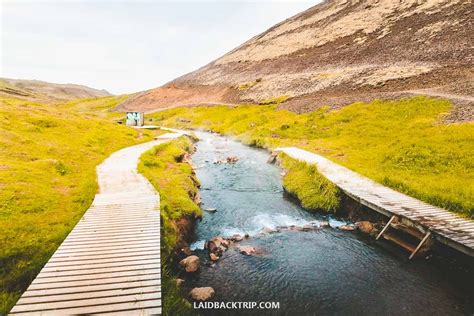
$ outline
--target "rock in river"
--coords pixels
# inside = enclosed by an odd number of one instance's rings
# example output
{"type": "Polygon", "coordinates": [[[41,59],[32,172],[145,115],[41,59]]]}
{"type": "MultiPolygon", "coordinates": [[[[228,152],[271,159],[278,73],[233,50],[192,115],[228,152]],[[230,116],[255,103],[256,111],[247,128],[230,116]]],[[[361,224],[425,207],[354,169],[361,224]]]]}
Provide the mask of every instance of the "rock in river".
{"type": "Polygon", "coordinates": [[[215,255],[217,254],[211,253],[210,254],[210,260],[216,262],[214,261],[218,261],[219,260],[219,256],[215,255]]]}
{"type": "Polygon", "coordinates": [[[218,257],[221,257],[223,253],[227,250],[230,244],[230,241],[222,237],[218,236],[210,239],[211,240],[206,241],[205,246],[204,248],[208,250],[209,254],[214,254],[218,257]]]}
{"type": "Polygon", "coordinates": [[[234,156],[230,156],[226,158],[227,163],[231,164],[236,163],[239,159],[238,157],[234,156]]]}
{"type": "Polygon", "coordinates": [[[230,240],[236,242],[242,241],[244,238],[243,236],[238,234],[234,234],[234,235],[230,237],[230,240]]]}
{"type": "Polygon", "coordinates": [[[367,221],[358,221],[360,222],[356,222],[356,225],[359,229],[361,231],[364,233],[369,234],[373,231],[374,227],[374,226],[371,222],[367,221]]]}
{"type": "Polygon", "coordinates": [[[269,234],[273,233],[278,232],[277,230],[270,227],[264,227],[261,231],[261,233],[265,234],[269,234]]]}
{"type": "Polygon", "coordinates": [[[193,300],[198,301],[206,301],[213,297],[215,294],[215,292],[213,288],[211,287],[202,287],[198,288],[195,288],[190,291],[190,295],[193,300]]]}
{"type": "Polygon", "coordinates": [[[348,225],[341,225],[343,226],[339,226],[338,229],[346,231],[354,231],[356,228],[354,226],[348,225]]]}
{"type": "Polygon", "coordinates": [[[254,247],[250,246],[239,246],[238,248],[240,252],[241,253],[245,255],[251,255],[256,253],[256,249],[254,247]]]}
{"type": "Polygon", "coordinates": [[[184,268],[186,272],[196,272],[199,268],[199,257],[198,257],[195,255],[191,255],[182,260],[181,260],[179,264],[184,268]]]}
{"type": "Polygon", "coordinates": [[[176,281],[176,286],[179,287],[185,282],[185,280],[181,278],[177,278],[176,281]]]}

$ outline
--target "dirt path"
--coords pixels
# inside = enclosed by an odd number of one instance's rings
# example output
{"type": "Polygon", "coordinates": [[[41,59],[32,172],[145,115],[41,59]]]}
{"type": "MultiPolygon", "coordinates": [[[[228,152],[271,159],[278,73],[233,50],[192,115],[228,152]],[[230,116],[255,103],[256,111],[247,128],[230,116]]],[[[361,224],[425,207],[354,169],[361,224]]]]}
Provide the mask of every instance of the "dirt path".
{"type": "Polygon", "coordinates": [[[416,90],[412,90],[404,91],[407,93],[437,97],[445,98],[454,101],[466,102],[470,102],[474,103],[474,97],[466,95],[461,95],[448,93],[440,92],[435,91],[427,89],[426,90],[422,89],[418,89],[416,90]]]}

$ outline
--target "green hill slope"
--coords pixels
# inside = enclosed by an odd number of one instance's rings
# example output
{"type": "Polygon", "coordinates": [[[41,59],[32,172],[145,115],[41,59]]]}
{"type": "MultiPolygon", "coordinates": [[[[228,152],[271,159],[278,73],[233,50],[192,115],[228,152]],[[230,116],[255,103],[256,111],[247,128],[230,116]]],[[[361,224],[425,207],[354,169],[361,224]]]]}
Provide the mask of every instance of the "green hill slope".
{"type": "Polygon", "coordinates": [[[28,102],[20,99],[0,97],[0,245],[0,314],[5,314],[43,266],[91,203],[97,190],[95,167],[111,153],[121,148],[152,139],[150,132],[138,132],[132,129],[112,122],[111,117],[114,117],[106,111],[124,98],[108,97],[96,99],[77,100],[72,103],[54,106],[28,102]]]}

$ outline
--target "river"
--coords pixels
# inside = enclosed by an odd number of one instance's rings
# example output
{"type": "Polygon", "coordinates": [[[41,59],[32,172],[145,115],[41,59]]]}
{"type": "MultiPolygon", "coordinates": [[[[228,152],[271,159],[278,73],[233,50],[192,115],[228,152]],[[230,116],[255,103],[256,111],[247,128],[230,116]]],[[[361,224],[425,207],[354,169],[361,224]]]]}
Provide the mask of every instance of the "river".
{"type": "Polygon", "coordinates": [[[406,254],[382,241],[376,242],[371,238],[360,233],[340,230],[336,228],[347,222],[332,215],[307,212],[285,196],[282,188],[281,171],[277,166],[266,163],[269,155],[266,151],[249,147],[224,137],[204,132],[196,132],[200,140],[192,158],[201,187],[202,208],[217,208],[215,213],[205,213],[203,220],[197,224],[193,247],[201,258],[201,268],[199,274],[190,281],[192,286],[211,286],[216,290],[215,301],[236,301],[279,302],[280,308],[276,310],[232,310],[206,310],[205,314],[244,314],[318,315],[460,315],[473,313],[473,274],[446,264],[422,259],[407,262],[406,254]],[[241,254],[232,246],[217,263],[211,263],[203,246],[205,240],[215,236],[230,236],[234,234],[249,234],[250,238],[238,244],[255,246],[260,253],[251,257],[241,254]],[[329,221],[331,227],[307,232],[288,230],[262,235],[261,229],[292,225],[301,226],[309,223],[316,224],[322,221],[329,221]],[[214,161],[224,159],[229,156],[237,156],[240,160],[234,164],[215,164],[214,161]]]}

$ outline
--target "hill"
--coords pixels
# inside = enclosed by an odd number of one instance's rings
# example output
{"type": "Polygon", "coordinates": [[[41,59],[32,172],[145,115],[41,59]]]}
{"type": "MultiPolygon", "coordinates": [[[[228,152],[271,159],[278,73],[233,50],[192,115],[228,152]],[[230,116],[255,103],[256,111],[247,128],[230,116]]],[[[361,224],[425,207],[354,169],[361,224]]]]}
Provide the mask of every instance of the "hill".
{"type": "Polygon", "coordinates": [[[28,101],[44,103],[54,103],[74,100],[84,98],[94,98],[98,97],[111,96],[111,94],[105,90],[100,90],[81,85],[73,84],[62,84],[52,83],[36,80],[25,80],[0,78],[0,96],[5,97],[11,97],[28,101]]]}
{"type": "Polygon", "coordinates": [[[472,42],[473,25],[471,19],[473,8],[471,1],[453,0],[361,0],[357,1],[334,0],[326,1],[276,25],[202,68],[176,79],[161,87],[143,92],[123,103],[118,109],[136,109],[150,111],[184,105],[213,104],[270,103],[273,98],[285,96],[289,99],[279,106],[298,112],[307,112],[325,105],[338,107],[358,101],[369,101],[376,98],[391,99],[412,94],[423,94],[448,98],[460,106],[455,108],[452,120],[460,121],[472,120],[474,96],[472,42]]]}

